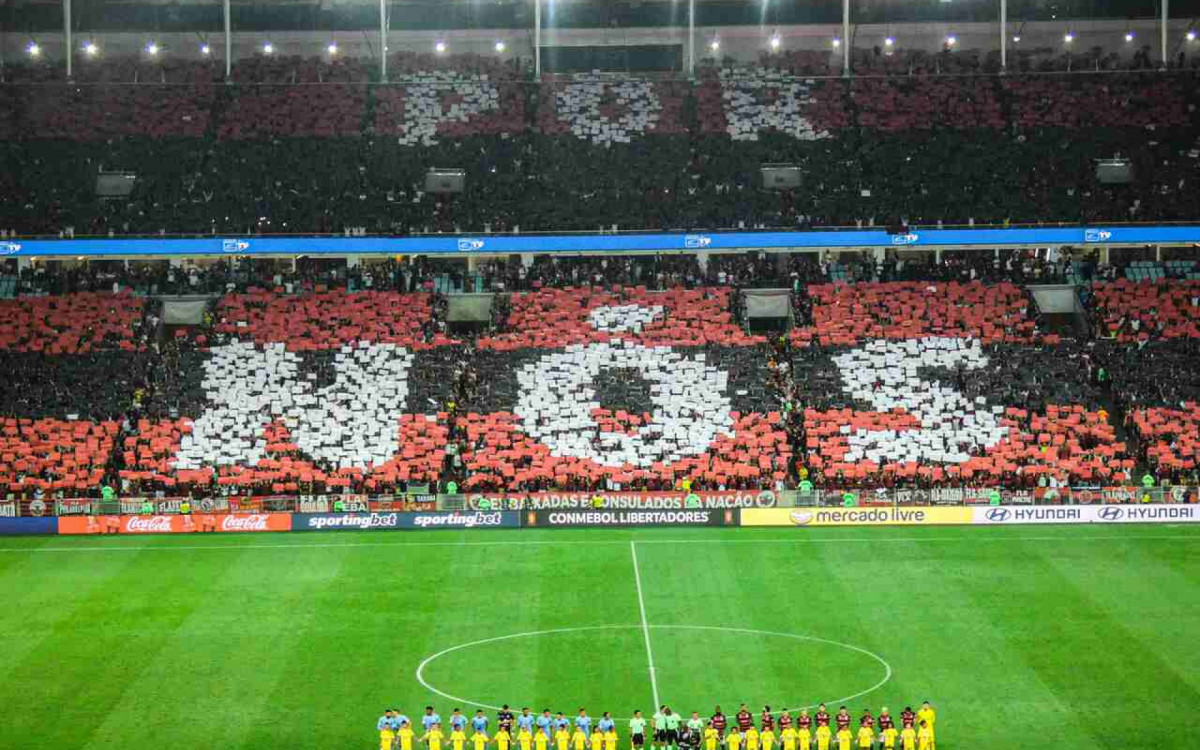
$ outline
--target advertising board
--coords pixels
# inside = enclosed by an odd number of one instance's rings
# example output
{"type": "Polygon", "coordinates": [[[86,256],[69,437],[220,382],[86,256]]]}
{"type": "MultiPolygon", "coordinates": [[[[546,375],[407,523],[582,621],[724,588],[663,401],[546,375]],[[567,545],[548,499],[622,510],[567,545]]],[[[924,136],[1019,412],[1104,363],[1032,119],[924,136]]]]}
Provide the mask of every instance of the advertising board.
{"type": "Polygon", "coordinates": [[[707,509],[691,509],[687,510],[530,510],[523,514],[525,527],[684,527],[737,525],[738,509],[715,510],[707,509]]]}
{"type": "Polygon", "coordinates": [[[693,492],[543,492],[506,494],[472,494],[467,496],[467,505],[474,510],[651,510],[682,510],[705,509],[721,510],[734,508],[775,507],[778,503],[778,494],[771,490],[755,491],[693,492]]]}
{"type": "Polygon", "coordinates": [[[741,511],[741,526],[785,526],[802,527],[857,526],[942,525],[973,524],[973,509],[965,507],[923,506],[900,506],[896,507],[816,508],[794,508],[746,509],[741,511]]]}
{"type": "Polygon", "coordinates": [[[509,511],[474,512],[384,512],[321,514],[294,513],[292,529],[297,531],[417,530],[518,528],[520,524],[520,514],[509,511]]]}
{"type": "Polygon", "coordinates": [[[92,534],[161,534],[235,532],[275,532],[292,530],[291,513],[259,513],[251,514],[145,515],[97,516],[71,516],[58,518],[58,533],[65,535],[92,534]]]}

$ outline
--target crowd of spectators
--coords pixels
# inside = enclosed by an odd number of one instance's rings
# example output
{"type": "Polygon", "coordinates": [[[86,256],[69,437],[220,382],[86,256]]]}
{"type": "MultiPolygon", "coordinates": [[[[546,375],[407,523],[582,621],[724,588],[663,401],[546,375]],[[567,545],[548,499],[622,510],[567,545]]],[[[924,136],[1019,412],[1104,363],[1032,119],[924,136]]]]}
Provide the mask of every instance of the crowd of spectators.
{"type": "Polygon", "coordinates": [[[814,78],[827,64],[795,52],[750,68],[717,61],[701,67],[696,82],[622,79],[595,75],[533,79],[513,64],[471,56],[393,56],[391,83],[372,83],[361,61],[260,57],[237,63],[231,86],[218,85],[212,65],[113,60],[84,64],[74,84],[37,81],[41,68],[11,70],[0,102],[1,170],[0,229],[21,234],[378,233],[645,229],[852,226],[1187,220],[1200,213],[1195,76],[1186,72],[982,77],[971,63],[933,69],[913,61],[876,70],[891,77],[814,78]],[[424,176],[430,166],[465,169],[465,194],[449,197],[425,193],[424,176]],[[801,189],[763,190],[758,169],[762,163],[795,163],[805,176],[801,189]],[[123,198],[98,198],[92,189],[98,169],[137,172],[133,193],[123,198]],[[1131,160],[1134,176],[1131,186],[1098,183],[1093,160],[1117,155],[1131,160]]]}

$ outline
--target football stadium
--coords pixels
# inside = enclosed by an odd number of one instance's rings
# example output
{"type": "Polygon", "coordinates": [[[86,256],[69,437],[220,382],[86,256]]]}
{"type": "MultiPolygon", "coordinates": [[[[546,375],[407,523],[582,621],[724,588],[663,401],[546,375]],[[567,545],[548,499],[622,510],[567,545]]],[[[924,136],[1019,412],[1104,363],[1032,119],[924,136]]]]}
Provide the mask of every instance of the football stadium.
{"type": "Polygon", "coordinates": [[[297,748],[385,750],[950,750],[1185,748],[1196,732],[1200,664],[1200,1],[1136,0],[10,0],[0,3],[0,474],[0,693],[7,701],[0,748],[297,748]]]}

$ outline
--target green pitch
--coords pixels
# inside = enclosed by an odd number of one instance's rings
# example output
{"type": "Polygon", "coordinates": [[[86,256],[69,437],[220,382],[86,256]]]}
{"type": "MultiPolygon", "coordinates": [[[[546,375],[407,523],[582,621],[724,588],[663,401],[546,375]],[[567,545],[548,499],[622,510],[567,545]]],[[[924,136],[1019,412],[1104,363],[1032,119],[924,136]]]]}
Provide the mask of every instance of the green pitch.
{"type": "Polygon", "coordinates": [[[991,529],[822,529],[352,533],[0,540],[0,684],[6,705],[0,735],[2,748],[374,748],[376,716],[392,705],[415,717],[430,702],[446,717],[454,706],[513,704],[627,717],[636,708],[651,712],[654,688],[675,710],[707,716],[717,702],[730,714],[742,703],[791,708],[849,697],[850,712],[934,702],[940,750],[1039,747],[1061,750],[1176,747],[1195,731],[1194,714],[1200,699],[1200,529],[1177,527],[1041,527],[991,529]],[[647,637],[656,671],[651,681],[647,637]]]}

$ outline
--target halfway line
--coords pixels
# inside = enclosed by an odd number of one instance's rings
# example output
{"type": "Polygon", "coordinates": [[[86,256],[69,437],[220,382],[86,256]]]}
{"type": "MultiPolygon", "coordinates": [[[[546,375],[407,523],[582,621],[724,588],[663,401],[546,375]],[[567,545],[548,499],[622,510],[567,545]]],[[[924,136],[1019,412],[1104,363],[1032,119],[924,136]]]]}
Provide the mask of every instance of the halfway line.
{"type": "Polygon", "coordinates": [[[629,540],[630,549],[635,577],[636,588],[641,617],[641,624],[643,632],[648,660],[653,699],[653,709],[656,714],[660,705],[655,668],[647,619],[636,549],[636,542],[629,540]]]}

